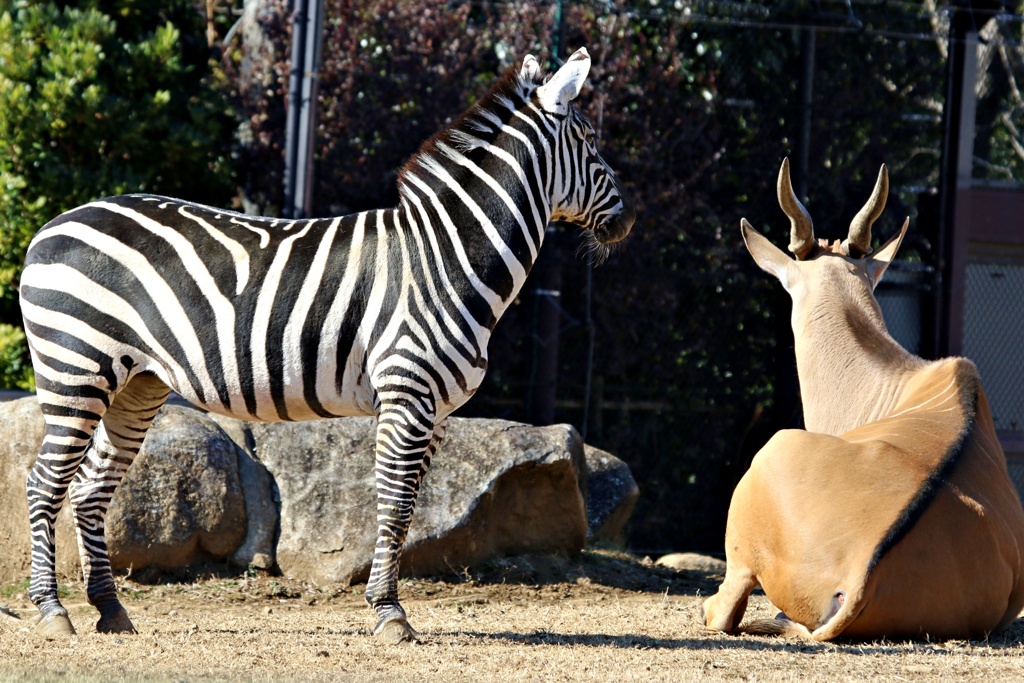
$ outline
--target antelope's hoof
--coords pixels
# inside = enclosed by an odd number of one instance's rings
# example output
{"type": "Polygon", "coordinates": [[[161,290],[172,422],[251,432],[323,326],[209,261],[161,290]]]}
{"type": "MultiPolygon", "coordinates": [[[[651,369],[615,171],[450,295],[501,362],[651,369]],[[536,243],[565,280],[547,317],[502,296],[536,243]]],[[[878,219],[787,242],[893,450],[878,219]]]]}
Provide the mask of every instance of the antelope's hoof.
{"type": "Polygon", "coordinates": [[[419,634],[411,627],[405,618],[393,618],[388,620],[381,620],[377,625],[374,631],[374,636],[378,638],[381,642],[392,645],[395,645],[407,642],[418,642],[419,638],[419,634]]]}
{"type": "Polygon", "coordinates": [[[123,609],[109,616],[105,616],[101,617],[96,626],[97,633],[124,633],[135,634],[137,632],[126,611],[123,609]]]}
{"type": "Polygon", "coordinates": [[[69,637],[75,635],[76,632],[69,618],[66,614],[57,613],[42,617],[36,623],[36,632],[44,637],[48,639],[60,639],[69,637]]]}

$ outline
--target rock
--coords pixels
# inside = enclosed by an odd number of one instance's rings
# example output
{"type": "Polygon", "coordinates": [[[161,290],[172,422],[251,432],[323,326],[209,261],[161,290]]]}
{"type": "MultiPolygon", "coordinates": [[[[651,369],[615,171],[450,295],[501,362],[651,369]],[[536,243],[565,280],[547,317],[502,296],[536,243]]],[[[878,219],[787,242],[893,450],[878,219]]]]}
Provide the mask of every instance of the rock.
{"type": "Polygon", "coordinates": [[[584,449],[588,474],[588,542],[603,542],[620,548],[625,546],[625,526],[633,512],[639,495],[639,489],[627,464],[612,454],[588,445],[584,449]]]}
{"type": "Polygon", "coordinates": [[[655,565],[674,569],[678,571],[691,571],[724,576],[726,569],[726,562],[716,558],[695,553],[673,553],[661,557],[656,561],[655,565]]]}
{"type": "MultiPolygon", "coordinates": [[[[582,442],[574,429],[566,425],[538,428],[504,421],[452,419],[445,439],[422,488],[402,559],[402,574],[446,572],[475,564],[495,555],[532,552],[580,552],[586,539],[586,516],[581,483],[585,470],[582,442]]],[[[376,536],[376,498],[373,473],[374,423],[373,418],[345,418],[311,423],[251,424],[257,455],[274,477],[281,496],[281,528],[276,559],[284,575],[320,582],[354,583],[367,579],[376,536]]]]}
{"type": "MultiPolygon", "coordinates": [[[[168,406],[158,416],[141,451],[115,495],[107,516],[108,544],[112,567],[139,570],[149,567],[165,570],[179,569],[207,559],[224,559],[238,548],[246,532],[245,506],[238,469],[238,447],[213,420],[197,410],[168,406]]],[[[30,572],[30,545],[24,483],[41,444],[45,427],[35,398],[0,403],[0,423],[5,424],[7,438],[0,444],[0,543],[0,580],[11,581],[24,579],[30,572]]],[[[60,577],[80,576],[77,548],[69,506],[64,504],[57,522],[57,566],[60,577]]]]}
{"type": "Polygon", "coordinates": [[[239,449],[219,425],[204,413],[190,408],[167,405],[158,415],[146,438],[143,448],[115,496],[107,516],[107,533],[112,567],[140,569],[152,566],[164,570],[183,568],[205,559],[226,559],[239,547],[246,533],[246,511],[238,465],[239,449]]]}
{"type": "MultiPolygon", "coordinates": [[[[367,578],[376,538],[376,497],[373,472],[375,420],[368,417],[296,423],[252,423],[207,414],[189,407],[167,406],[159,414],[141,452],[116,494],[106,520],[112,566],[159,575],[160,570],[179,570],[207,559],[227,559],[238,565],[269,569],[277,565],[289,577],[320,582],[356,583],[367,578]]],[[[570,425],[535,427],[506,421],[452,418],[445,440],[422,489],[402,560],[403,574],[439,573],[462,569],[503,554],[579,553],[587,539],[587,458],[581,439],[570,425]]],[[[25,579],[31,567],[24,483],[43,437],[43,424],[37,403],[32,397],[0,403],[0,418],[7,429],[0,454],[0,581],[25,579]]],[[[610,454],[589,449],[596,488],[590,512],[599,537],[619,535],[632,506],[628,468],[610,454]]],[[[57,518],[58,571],[64,577],[81,575],[68,505],[57,518]]]]}
{"type": "MultiPolygon", "coordinates": [[[[44,433],[45,426],[35,396],[0,402],[0,422],[4,427],[4,438],[0,440],[0,549],[0,582],[20,581],[28,577],[31,565],[29,523],[25,484],[29,472],[35,461],[44,433]]],[[[77,544],[71,520],[69,506],[64,506],[57,519],[56,530],[57,556],[58,577],[80,577],[77,544]]]]}
{"type": "Polygon", "coordinates": [[[275,482],[266,468],[255,455],[255,446],[249,424],[239,420],[210,414],[210,416],[238,446],[238,469],[244,497],[247,522],[245,537],[241,544],[231,555],[230,562],[238,566],[269,570],[275,566],[275,547],[279,518],[280,496],[275,482]]]}

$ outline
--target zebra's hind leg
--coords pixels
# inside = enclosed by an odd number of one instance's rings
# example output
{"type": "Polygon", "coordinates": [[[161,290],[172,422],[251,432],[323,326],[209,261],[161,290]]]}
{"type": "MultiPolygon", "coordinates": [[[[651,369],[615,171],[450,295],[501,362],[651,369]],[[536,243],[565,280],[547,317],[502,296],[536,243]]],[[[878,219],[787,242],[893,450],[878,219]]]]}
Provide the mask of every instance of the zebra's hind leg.
{"type": "Polygon", "coordinates": [[[435,424],[423,424],[406,411],[381,412],[378,419],[375,467],[377,495],[378,538],[366,591],[366,599],[379,618],[373,634],[387,643],[398,643],[417,640],[418,634],[409,624],[404,610],[398,601],[397,584],[401,552],[412,518],[419,487],[446,430],[447,419],[435,424]]]}
{"type": "Polygon", "coordinates": [[[135,628],[118,598],[110,563],[105,532],[105,516],[115,492],[140,449],[146,434],[160,408],[168,398],[170,388],[152,375],[142,374],[134,377],[115,398],[95,432],[92,444],[71,485],[69,496],[75,519],[78,544],[88,601],[100,611],[100,618],[95,628],[102,633],[136,633],[135,628]]]}
{"type": "Polygon", "coordinates": [[[31,576],[29,594],[40,613],[36,628],[39,633],[48,637],[73,635],[75,631],[67,612],[59,600],[55,564],[55,523],[71,482],[79,469],[96,428],[109,403],[109,393],[92,385],[59,385],[38,372],[37,377],[37,392],[45,423],[45,435],[37,458],[27,477],[26,484],[31,540],[31,576]]]}

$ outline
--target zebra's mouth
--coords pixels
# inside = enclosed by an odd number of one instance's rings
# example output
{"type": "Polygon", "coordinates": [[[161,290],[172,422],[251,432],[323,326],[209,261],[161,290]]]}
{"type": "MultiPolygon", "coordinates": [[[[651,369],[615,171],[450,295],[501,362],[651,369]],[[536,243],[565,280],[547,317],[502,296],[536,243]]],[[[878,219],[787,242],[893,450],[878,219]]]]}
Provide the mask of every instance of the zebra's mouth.
{"type": "Polygon", "coordinates": [[[582,235],[582,240],[577,252],[577,256],[585,259],[592,265],[600,265],[609,257],[613,250],[612,246],[613,242],[607,242],[601,239],[599,232],[602,228],[601,227],[593,229],[584,229],[581,231],[582,235]]]}
{"type": "Polygon", "coordinates": [[[621,210],[600,223],[592,232],[595,239],[603,245],[609,245],[623,240],[629,233],[635,221],[636,215],[632,202],[623,195],[621,210]]]}
{"type": "Polygon", "coordinates": [[[630,212],[623,212],[609,218],[593,229],[592,233],[594,238],[600,243],[604,245],[612,244],[623,240],[629,233],[635,218],[634,214],[630,212]]]}

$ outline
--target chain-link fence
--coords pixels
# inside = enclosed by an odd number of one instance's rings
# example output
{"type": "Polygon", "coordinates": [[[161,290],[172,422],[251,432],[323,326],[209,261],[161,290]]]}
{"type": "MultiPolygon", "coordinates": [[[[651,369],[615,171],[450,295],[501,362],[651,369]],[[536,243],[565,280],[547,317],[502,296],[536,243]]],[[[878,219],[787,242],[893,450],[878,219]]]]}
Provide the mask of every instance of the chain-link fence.
{"type": "Polygon", "coordinates": [[[991,406],[994,423],[998,432],[1024,435],[1024,364],[1021,354],[1024,349],[1024,265],[984,263],[969,263],[967,267],[965,292],[963,354],[977,365],[991,406]]]}
{"type": "Polygon", "coordinates": [[[895,261],[886,271],[882,281],[878,284],[875,293],[890,335],[908,351],[919,356],[922,352],[923,329],[922,325],[923,312],[934,286],[935,278],[933,269],[918,263],[910,263],[895,261]]]}

